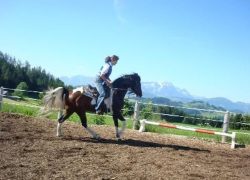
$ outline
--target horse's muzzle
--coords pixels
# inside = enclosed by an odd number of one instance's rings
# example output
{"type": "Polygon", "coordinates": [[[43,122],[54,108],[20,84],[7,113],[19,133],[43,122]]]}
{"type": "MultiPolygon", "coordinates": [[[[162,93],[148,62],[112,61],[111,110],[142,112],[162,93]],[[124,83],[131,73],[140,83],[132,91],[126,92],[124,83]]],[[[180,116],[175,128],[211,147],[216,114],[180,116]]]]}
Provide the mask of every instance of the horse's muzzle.
{"type": "Polygon", "coordinates": [[[142,95],[143,94],[139,94],[137,95],[136,96],[136,97],[140,97],[141,99],[142,95]]]}

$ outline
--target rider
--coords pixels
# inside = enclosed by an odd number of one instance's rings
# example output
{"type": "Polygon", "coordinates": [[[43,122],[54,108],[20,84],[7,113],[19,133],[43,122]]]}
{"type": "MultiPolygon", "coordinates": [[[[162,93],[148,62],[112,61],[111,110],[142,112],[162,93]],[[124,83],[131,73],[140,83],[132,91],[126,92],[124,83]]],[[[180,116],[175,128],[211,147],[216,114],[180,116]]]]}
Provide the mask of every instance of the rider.
{"type": "Polygon", "coordinates": [[[99,72],[95,81],[96,85],[96,87],[99,93],[99,98],[98,96],[97,103],[95,109],[97,114],[101,114],[100,109],[99,109],[104,100],[107,93],[108,86],[109,87],[111,87],[112,82],[109,77],[111,75],[112,71],[112,66],[116,65],[119,58],[117,55],[112,55],[114,56],[109,56],[105,58],[105,64],[101,67],[100,72],[99,72]]]}

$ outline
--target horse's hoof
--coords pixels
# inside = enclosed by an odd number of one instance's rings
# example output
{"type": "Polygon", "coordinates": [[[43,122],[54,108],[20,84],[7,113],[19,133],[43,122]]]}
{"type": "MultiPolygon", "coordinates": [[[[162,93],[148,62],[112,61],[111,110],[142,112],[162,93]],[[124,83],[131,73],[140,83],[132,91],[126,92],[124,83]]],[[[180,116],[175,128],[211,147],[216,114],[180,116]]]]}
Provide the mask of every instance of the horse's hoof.
{"type": "Polygon", "coordinates": [[[95,135],[93,138],[97,140],[100,140],[102,138],[98,135],[95,135]]]}
{"type": "Polygon", "coordinates": [[[116,137],[117,141],[121,141],[121,138],[119,134],[116,134],[116,137]]]}
{"type": "Polygon", "coordinates": [[[118,143],[119,142],[122,142],[122,139],[121,138],[117,138],[118,143]]]}
{"type": "Polygon", "coordinates": [[[96,113],[98,115],[103,115],[103,112],[99,110],[97,110],[96,113]]]}

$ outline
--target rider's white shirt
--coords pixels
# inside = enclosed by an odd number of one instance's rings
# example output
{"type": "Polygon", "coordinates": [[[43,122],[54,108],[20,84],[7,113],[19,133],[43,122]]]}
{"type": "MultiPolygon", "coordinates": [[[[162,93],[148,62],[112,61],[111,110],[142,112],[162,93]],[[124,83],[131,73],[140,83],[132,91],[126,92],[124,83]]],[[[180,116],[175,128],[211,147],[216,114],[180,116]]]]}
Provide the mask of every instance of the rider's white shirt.
{"type": "Polygon", "coordinates": [[[100,72],[100,76],[104,74],[108,73],[109,67],[113,65],[112,64],[111,62],[107,62],[109,63],[105,63],[101,71],[100,72]]]}

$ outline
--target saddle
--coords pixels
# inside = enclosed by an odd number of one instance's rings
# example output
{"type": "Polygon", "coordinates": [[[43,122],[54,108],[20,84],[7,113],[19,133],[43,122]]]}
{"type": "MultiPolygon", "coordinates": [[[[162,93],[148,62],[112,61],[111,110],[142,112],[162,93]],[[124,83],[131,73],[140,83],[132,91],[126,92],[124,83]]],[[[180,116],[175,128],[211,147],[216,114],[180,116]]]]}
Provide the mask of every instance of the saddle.
{"type": "MultiPolygon", "coordinates": [[[[72,93],[74,93],[78,91],[80,91],[82,95],[88,96],[88,97],[92,98],[91,104],[94,105],[97,103],[97,99],[99,95],[99,94],[96,87],[94,87],[90,85],[86,85],[86,86],[79,87],[75,89],[74,89],[72,93]]],[[[105,103],[107,108],[110,109],[111,103],[110,96],[110,92],[108,87],[106,90],[105,88],[106,94],[106,96],[104,102],[105,103]]]]}
{"type": "Polygon", "coordinates": [[[88,86],[77,87],[79,88],[74,89],[72,93],[74,93],[78,91],[82,93],[81,94],[85,95],[92,98],[97,98],[98,96],[98,92],[96,88],[90,85],[86,85],[88,86]]]}

